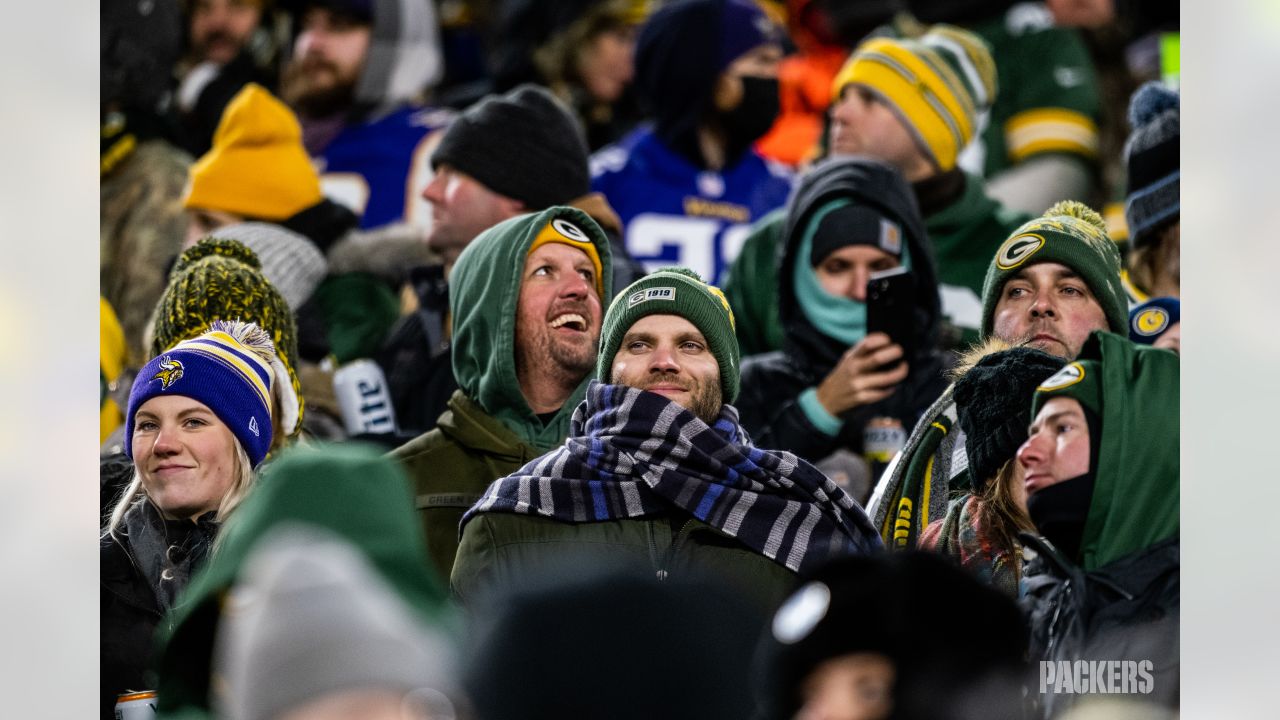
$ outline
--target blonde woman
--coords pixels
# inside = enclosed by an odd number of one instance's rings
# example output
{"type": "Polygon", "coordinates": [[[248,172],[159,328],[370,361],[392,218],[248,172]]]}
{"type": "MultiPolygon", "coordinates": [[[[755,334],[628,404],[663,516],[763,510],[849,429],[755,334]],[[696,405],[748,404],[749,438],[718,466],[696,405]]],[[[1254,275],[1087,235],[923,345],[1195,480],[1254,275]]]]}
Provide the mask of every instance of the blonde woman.
{"type": "Polygon", "coordinates": [[[263,330],[252,323],[216,321],[207,333],[175,345],[149,361],[137,376],[127,405],[125,450],[135,466],[133,478],[113,510],[100,541],[101,581],[101,689],[103,717],[110,717],[117,693],[154,687],[148,675],[155,629],[208,553],[219,527],[252,488],[256,468],[271,447],[274,426],[271,411],[275,377],[284,377],[271,340],[263,330]]]}

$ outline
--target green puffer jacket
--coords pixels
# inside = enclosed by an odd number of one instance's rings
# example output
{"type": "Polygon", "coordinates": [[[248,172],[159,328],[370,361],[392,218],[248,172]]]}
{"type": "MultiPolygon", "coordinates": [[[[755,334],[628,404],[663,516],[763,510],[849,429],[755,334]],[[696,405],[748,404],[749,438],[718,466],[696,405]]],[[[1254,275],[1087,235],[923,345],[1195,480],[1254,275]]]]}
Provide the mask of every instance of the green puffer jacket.
{"type": "MultiPolygon", "coordinates": [[[[966,175],[963,193],[953,202],[923,219],[933,253],[944,319],[958,332],[960,347],[978,342],[982,316],[981,294],[986,272],[998,248],[1030,215],[1006,209],[986,194],[984,182],[976,176],[966,175]]],[[[730,269],[724,290],[737,318],[737,333],[743,357],[781,349],[784,334],[779,316],[778,291],[779,248],[784,236],[787,214],[782,210],[765,216],[754,225],[740,253],[730,269]]]]}
{"type": "Polygon", "coordinates": [[[749,603],[764,612],[772,612],[795,586],[797,576],[782,565],[746,547],[733,538],[692,517],[654,517],[581,523],[571,523],[533,516],[485,512],[472,518],[465,526],[451,580],[454,596],[466,606],[491,591],[521,586],[522,578],[535,578],[590,564],[604,565],[617,570],[646,573],[658,580],[713,577],[738,591],[749,603]]]}
{"type": "Polygon", "coordinates": [[[577,226],[589,237],[601,260],[604,292],[602,308],[612,296],[612,270],[609,239],[586,213],[570,207],[553,207],[540,213],[517,216],[485,231],[466,247],[452,270],[449,285],[450,307],[453,320],[452,367],[458,386],[436,428],[394,450],[392,455],[402,462],[409,476],[432,561],[443,579],[449,576],[457,549],[459,521],[464,513],[495,479],[510,474],[530,460],[558,446],[568,434],[570,417],[586,392],[587,377],[550,420],[544,423],[531,411],[520,388],[515,366],[515,321],[522,273],[529,248],[542,228],[561,218],[577,226]]]}

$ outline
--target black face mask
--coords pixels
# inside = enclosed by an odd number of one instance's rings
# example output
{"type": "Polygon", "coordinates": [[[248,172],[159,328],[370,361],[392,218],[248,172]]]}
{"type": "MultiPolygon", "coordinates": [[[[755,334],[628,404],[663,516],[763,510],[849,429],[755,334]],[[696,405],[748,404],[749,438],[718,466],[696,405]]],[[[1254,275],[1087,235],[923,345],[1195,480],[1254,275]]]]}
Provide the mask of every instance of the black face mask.
{"type": "Polygon", "coordinates": [[[1090,472],[1044,488],[1027,498],[1028,513],[1038,532],[1046,538],[1066,557],[1074,562],[1080,562],[1080,547],[1094,489],[1094,474],[1090,472]]]}
{"type": "Polygon", "coordinates": [[[743,88],[743,96],[736,107],[719,115],[726,134],[727,146],[726,157],[730,165],[757,140],[771,128],[779,113],[780,107],[778,79],[774,78],[743,75],[739,77],[743,88]]]}

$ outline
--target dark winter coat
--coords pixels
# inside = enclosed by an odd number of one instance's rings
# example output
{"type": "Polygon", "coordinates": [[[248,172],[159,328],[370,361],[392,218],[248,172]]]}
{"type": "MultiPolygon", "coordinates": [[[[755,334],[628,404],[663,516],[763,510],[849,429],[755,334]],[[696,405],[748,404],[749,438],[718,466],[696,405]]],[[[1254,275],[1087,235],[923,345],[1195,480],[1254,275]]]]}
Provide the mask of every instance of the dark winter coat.
{"type": "Polygon", "coordinates": [[[179,593],[184,590],[193,571],[203,564],[218,530],[213,513],[206,514],[195,523],[184,520],[165,520],[149,500],[144,499],[129,510],[114,535],[106,534],[100,539],[100,716],[106,720],[112,719],[117,695],[128,691],[155,689],[154,671],[155,634],[165,614],[172,608],[179,593]]]}
{"type": "Polygon", "coordinates": [[[807,174],[793,196],[787,214],[784,251],[779,268],[779,314],[785,331],[784,350],[748,358],[743,364],[741,393],[737,401],[742,423],[759,447],[785,449],[815,463],[841,447],[861,454],[863,427],[871,417],[884,416],[899,419],[905,428],[913,426],[916,419],[944,389],[942,357],[935,351],[939,313],[939,300],[932,256],[917,206],[908,186],[888,166],[863,158],[843,158],[824,161],[807,174]],[[842,427],[834,437],[819,430],[801,409],[798,399],[803,390],[817,386],[835,366],[848,347],[818,330],[806,317],[794,294],[792,270],[805,228],[816,211],[837,198],[853,199],[899,221],[904,231],[917,293],[915,315],[915,355],[908,359],[910,374],[888,399],[844,413],[842,427]]]}

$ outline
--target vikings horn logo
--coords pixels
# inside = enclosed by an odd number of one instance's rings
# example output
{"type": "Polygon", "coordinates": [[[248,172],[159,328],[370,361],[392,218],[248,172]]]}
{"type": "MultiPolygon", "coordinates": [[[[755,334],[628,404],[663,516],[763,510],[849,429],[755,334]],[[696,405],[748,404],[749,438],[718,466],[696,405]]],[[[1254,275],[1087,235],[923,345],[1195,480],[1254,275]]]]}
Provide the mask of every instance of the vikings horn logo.
{"type": "Polygon", "coordinates": [[[166,355],[162,359],[159,365],[159,369],[152,379],[159,379],[162,383],[162,390],[167,389],[182,378],[184,370],[183,366],[181,362],[166,355]]]}

